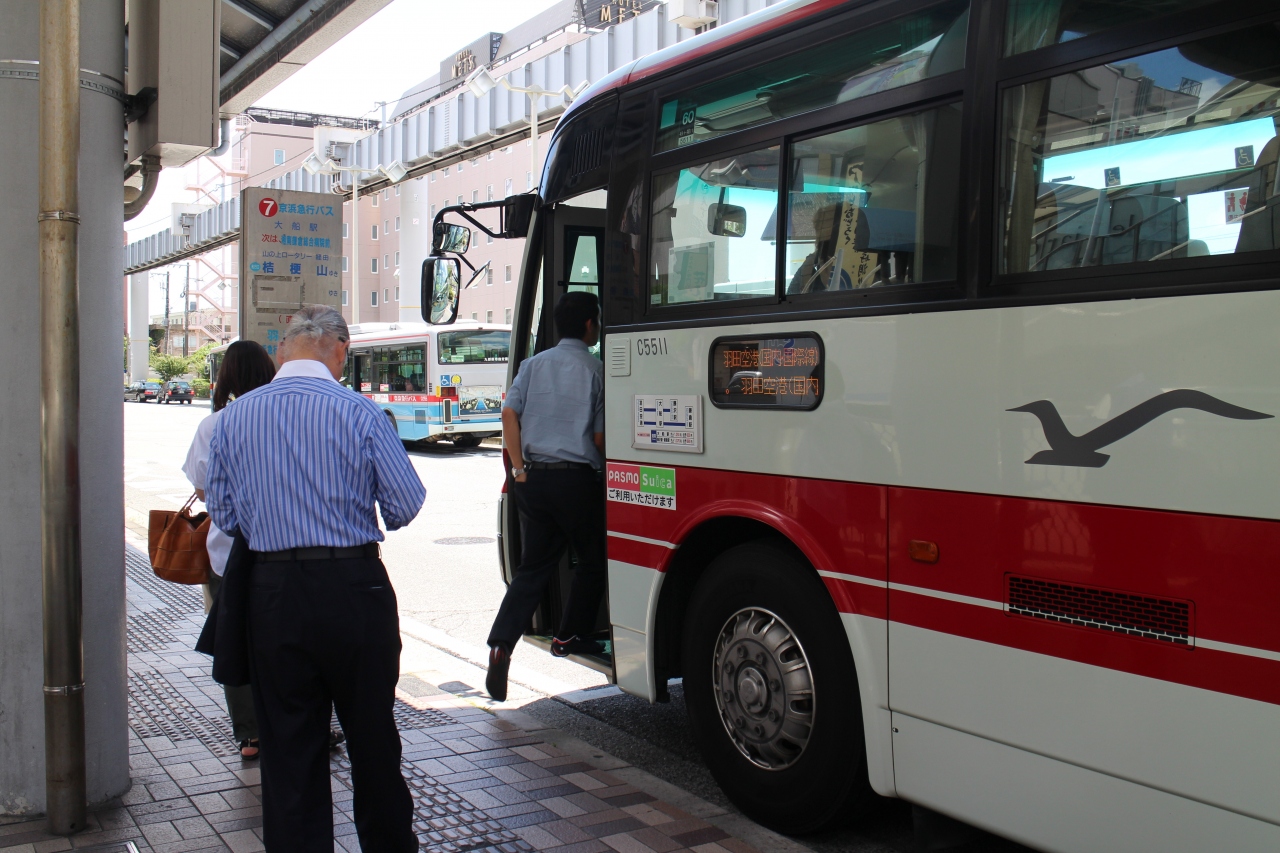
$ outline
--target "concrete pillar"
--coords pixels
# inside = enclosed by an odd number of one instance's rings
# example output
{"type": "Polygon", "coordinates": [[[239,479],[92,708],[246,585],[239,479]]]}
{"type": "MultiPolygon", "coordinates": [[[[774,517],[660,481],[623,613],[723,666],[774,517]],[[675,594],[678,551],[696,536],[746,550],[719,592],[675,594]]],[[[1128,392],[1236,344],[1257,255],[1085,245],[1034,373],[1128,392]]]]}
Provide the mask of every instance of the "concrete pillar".
{"type": "MultiPolygon", "coordinates": [[[[40,461],[39,324],[37,232],[38,194],[38,81],[0,76],[0,288],[6,307],[0,314],[0,397],[10,402],[0,408],[0,578],[0,814],[40,814],[45,809],[42,671],[40,536],[40,461]]],[[[119,319],[125,311],[119,273],[123,266],[122,125],[120,101],[82,87],[79,257],[82,437],[81,456],[85,687],[88,797],[91,803],[104,801],[129,789],[123,549],[122,426],[119,319]]],[[[124,0],[82,0],[82,66],[123,81],[124,0]]],[[[0,59],[39,60],[39,4],[33,0],[0,0],[0,59]]]]}
{"type": "Polygon", "coordinates": [[[429,182],[424,176],[406,181],[401,188],[401,274],[400,279],[401,295],[399,321],[422,322],[420,277],[422,264],[429,254],[431,247],[431,223],[428,193],[429,182]]]}
{"type": "Polygon", "coordinates": [[[130,344],[129,353],[130,381],[145,381],[149,376],[149,272],[130,274],[129,309],[129,332],[130,344]]]}

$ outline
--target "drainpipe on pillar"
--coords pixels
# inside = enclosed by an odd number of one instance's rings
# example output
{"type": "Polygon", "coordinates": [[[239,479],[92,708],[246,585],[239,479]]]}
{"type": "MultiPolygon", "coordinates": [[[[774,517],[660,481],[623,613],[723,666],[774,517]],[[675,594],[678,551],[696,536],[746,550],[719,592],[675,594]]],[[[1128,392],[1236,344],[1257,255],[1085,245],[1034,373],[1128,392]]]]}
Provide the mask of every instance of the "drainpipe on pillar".
{"type": "Polygon", "coordinates": [[[86,782],[81,563],[81,495],[79,475],[79,442],[78,201],[78,166],[80,139],[80,0],[42,0],[40,16],[39,201],[38,228],[40,267],[42,410],[41,489],[46,795],[50,832],[66,836],[84,829],[86,818],[86,782]]]}

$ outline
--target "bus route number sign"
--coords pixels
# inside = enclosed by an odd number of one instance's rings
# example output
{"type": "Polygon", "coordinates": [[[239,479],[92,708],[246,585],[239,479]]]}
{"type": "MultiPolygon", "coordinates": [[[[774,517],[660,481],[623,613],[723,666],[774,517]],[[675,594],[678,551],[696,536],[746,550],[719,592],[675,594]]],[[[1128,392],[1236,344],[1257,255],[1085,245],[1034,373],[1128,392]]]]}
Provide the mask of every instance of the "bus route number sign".
{"type": "Polygon", "coordinates": [[[787,336],[767,336],[716,339],[711,348],[710,394],[713,404],[720,408],[761,408],[799,410],[813,410],[821,403],[824,380],[824,347],[817,334],[806,333],[787,336]]]}

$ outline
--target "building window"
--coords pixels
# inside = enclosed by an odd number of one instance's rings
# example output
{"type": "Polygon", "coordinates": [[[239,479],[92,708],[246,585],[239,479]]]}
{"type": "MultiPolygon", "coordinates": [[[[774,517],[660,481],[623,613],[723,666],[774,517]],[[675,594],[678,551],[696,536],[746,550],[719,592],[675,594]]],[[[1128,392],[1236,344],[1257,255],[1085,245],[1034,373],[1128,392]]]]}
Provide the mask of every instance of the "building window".
{"type": "Polygon", "coordinates": [[[491,161],[493,159],[494,155],[493,151],[489,151],[486,156],[486,159],[491,161]]]}
{"type": "Polygon", "coordinates": [[[374,290],[370,292],[371,302],[371,307],[378,307],[378,291],[374,290]]]}
{"type": "Polygon", "coordinates": [[[382,196],[385,200],[389,198],[389,189],[385,188],[382,191],[382,196]]]}
{"type": "Polygon", "coordinates": [[[390,268],[389,258],[389,254],[384,254],[383,259],[383,264],[384,268],[390,268]]]}
{"type": "Polygon", "coordinates": [[[400,185],[397,184],[394,189],[395,190],[395,194],[397,197],[400,196],[400,192],[401,188],[400,185]]]}
{"type": "Polygon", "coordinates": [[[344,289],[342,292],[342,305],[345,306],[349,305],[349,291],[344,289]]]}
{"type": "Polygon", "coordinates": [[[473,158],[471,162],[473,167],[478,167],[479,163],[479,158],[477,157],[478,158],[473,158]]]}
{"type": "Polygon", "coordinates": [[[474,204],[479,202],[479,189],[473,191],[472,196],[472,203],[474,204]]]}
{"type": "Polygon", "coordinates": [[[431,205],[430,211],[430,215],[433,222],[436,216],[437,209],[437,205],[431,205]]]}
{"type": "Polygon", "coordinates": [[[505,318],[504,322],[508,325],[510,325],[512,321],[512,308],[505,308],[505,318]]]}
{"type": "Polygon", "coordinates": [[[489,286],[493,285],[494,276],[492,267],[489,267],[486,271],[486,285],[489,286]]]}
{"type": "Polygon", "coordinates": [[[375,257],[371,259],[371,273],[377,274],[379,270],[379,264],[378,259],[375,257]]]}
{"type": "Polygon", "coordinates": [[[476,312],[472,312],[471,317],[472,321],[478,321],[478,313],[476,312]]]}
{"type": "Polygon", "coordinates": [[[526,174],[526,188],[527,190],[532,188],[532,173],[527,171],[526,174]]]}
{"type": "Polygon", "coordinates": [[[492,201],[494,197],[493,185],[487,185],[486,192],[486,201],[492,201]]]}
{"type": "Polygon", "coordinates": [[[379,207],[379,198],[376,192],[370,196],[372,207],[379,207]]]}
{"type": "Polygon", "coordinates": [[[463,161],[462,163],[461,161],[457,163],[457,172],[460,173],[463,171],[463,161]]]}
{"type": "Polygon", "coordinates": [[[464,202],[463,196],[460,194],[457,198],[457,204],[461,206],[464,202]]]}
{"type": "Polygon", "coordinates": [[[435,182],[436,180],[436,171],[435,173],[434,171],[430,173],[429,182],[435,182]]]}
{"type": "Polygon", "coordinates": [[[486,323],[493,323],[493,312],[494,311],[490,310],[486,312],[486,323]]]}
{"type": "Polygon", "coordinates": [[[510,283],[512,280],[512,265],[505,265],[504,282],[510,283]]]}
{"type": "Polygon", "coordinates": [[[371,226],[371,236],[373,240],[378,240],[378,226],[375,224],[371,226]]]}
{"type": "Polygon", "coordinates": [[[442,170],[442,175],[445,177],[449,176],[449,171],[450,171],[449,167],[444,167],[442,170]]]}
{"type": "Polygon", "coordinates": [[[343,255],[342,258],[342,272],[348,272],[349,266],[349,260],[348,256],[343,255]]]}
{"type": "Polygon", "coordinates": [[[284,149],[274,149],[274,165],[283,165],[286,160],[286,153],[284,149]]]}
{"type": "Polygon", "coordinates": [[[395,286],[395,301],[400,301],[400,286],[395,286]]]}
{"type": "Polygon", "coordinates": [[[349,224],[351,223],[344,222],[342,232],[343,239],[349,239],[349,224]]]}
{"type": "Polygon", "coordinates": [[[383,299],[384,303],[390,301],[390,293],[389,289],[384,289],[383,294],[383,299]]]}
{"type": "Polygon", "coordinates": [[[501,153],[508,154],[509,154],[511,150],[511,146],[506,146],[501,149],[501,153]]]}
{"type": "Polygon", "coordinates": [[[383,231],[384,236],[390,232],[390,224],[389,220],[384,220],[383,231]]]}
{"type": "Polygon", "coordinates": [[[401,217],[396,215],[395,220],[395,230],[399,232],[401,225],[401,217]]]}
{"type": "Polygon", "coordinates": [[[399,267],[400,263],[400,251],[395,251],[395,266],[399,267]]]}
{"type": "Polygon", "coordinates": [[[513,193],[513,184],[512,179],[508,178],[505,183],[505,193],[504,197],[510,197],[513,193]]]}
{"type": "Polygon", "coordinates": [[[488,244],[492,244],[494,239],[492,235],[490,234],[486,234],[486,241],[488,244]]]}

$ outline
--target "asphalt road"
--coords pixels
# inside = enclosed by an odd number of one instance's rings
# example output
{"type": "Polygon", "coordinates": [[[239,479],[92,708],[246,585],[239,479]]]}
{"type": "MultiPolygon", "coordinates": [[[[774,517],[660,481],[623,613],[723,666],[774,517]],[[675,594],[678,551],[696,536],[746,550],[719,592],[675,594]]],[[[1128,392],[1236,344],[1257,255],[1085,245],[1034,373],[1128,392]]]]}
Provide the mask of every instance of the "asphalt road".
{"type": "MultiPolygon", "coordinates": [[[[485,640],[504,589],[499,576],[495,536],[497,503],[503,475],[499,450],[487,446],[463,451],[444,443],[427,449],[409,448],[411,459],[429,492],[423,510],[408,527],[388,534],[382,552],[398,597],[404,641],[401,688],[411,692],[444,690],[471,698],[479,705],[494,706],[483,694],[485,640]]],[[[680,684],[672,683],[670,703],[654,706],[616,691],[599,674],[526,645],[514,654],[509,701],[498,707],[517,708],[709,802],[732,809],[700,759],[688,727],[680,684]]],[[[198,422],[209,414],[207,401],[191,405],[124,403],[126,534],[144,548],[146,516],[150,508],[178,508],[192,492],[180,469],[198,422]]],[[[799,840],[819,853],[908,853],[924,849],[945,849],[965,853],[1014,853],[1028,848],[962,827],[964,842],[943,848],[916,846],[911,806],[896,800],[885,800],[858,825],[799,840]]]]}

